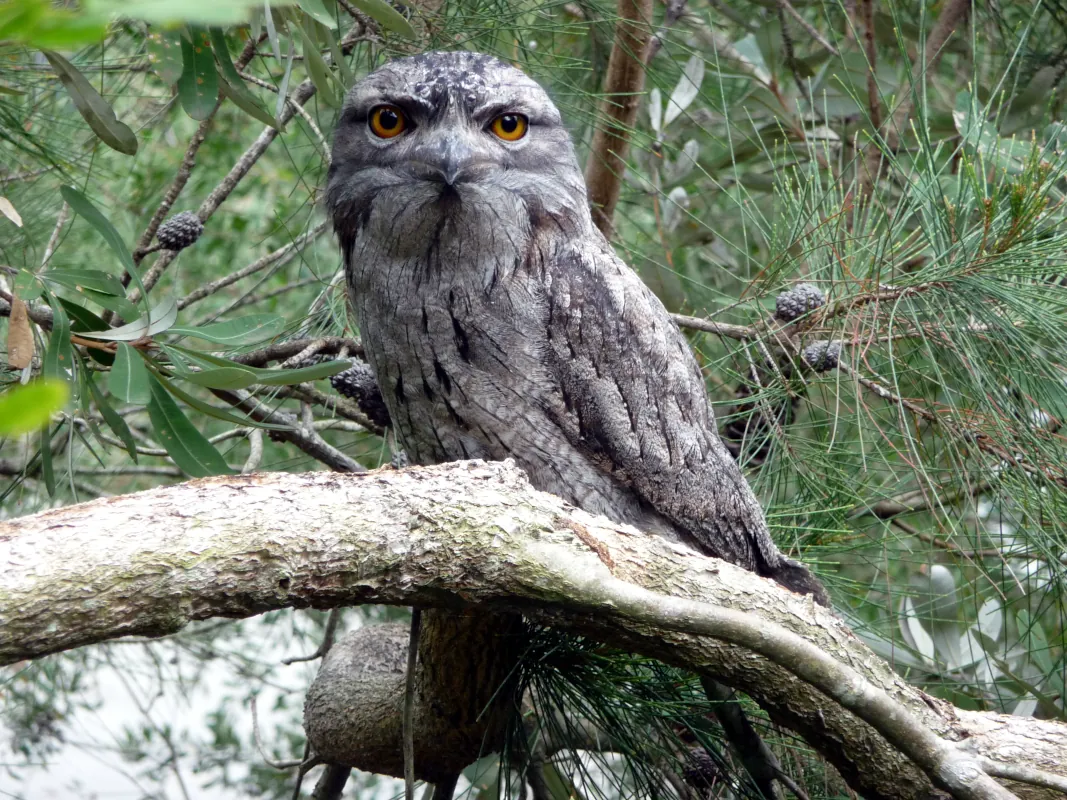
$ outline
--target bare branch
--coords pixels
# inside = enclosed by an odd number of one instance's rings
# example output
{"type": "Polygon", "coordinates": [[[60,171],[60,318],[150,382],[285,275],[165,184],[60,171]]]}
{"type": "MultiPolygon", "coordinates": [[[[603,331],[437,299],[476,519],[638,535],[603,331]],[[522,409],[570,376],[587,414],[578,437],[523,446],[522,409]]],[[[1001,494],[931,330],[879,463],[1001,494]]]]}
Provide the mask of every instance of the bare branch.
{"type": "Polygon", "coordinates": [[[594,222],[605,235],[610,235],[613,229],[613,217],[619,196],[630,143],[630,131],[635,125],[644,86],[646,57],[651,36],[652,0],[619,0],[614,42],[609,59],[603,91],[604,97],[600,113],[603,123],[594,134],[586,167],[585,175],[594,222]]]}
{"type": "Polygon", "coordinates": [[[263,256],[237,271],[197,288],[178,301],[178,308],[181,310],[248,276],[256,273],[268,267],[284,265],[303,249],[327,230],[328,222],[323,221],[289,243],[263,256]]]}

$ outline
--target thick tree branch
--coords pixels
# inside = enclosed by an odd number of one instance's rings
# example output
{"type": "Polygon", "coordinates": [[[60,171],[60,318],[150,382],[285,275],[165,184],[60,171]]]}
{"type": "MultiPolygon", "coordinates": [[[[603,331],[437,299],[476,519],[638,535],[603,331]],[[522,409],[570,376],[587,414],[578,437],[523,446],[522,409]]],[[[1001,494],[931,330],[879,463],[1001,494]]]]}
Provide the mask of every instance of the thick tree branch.
{"type": "MultiPolygon", "coordinates": [[[[958,710],[905,684],[827,611],[753,574],[571,508],[557,498],[532,490],[522,473],[510,465],[470,462],[401,471],[383,470],[362,476],[269,474],[205,479],[120,498],[109,498],[0,524],[0,664],[131,634],[163,636],[198,618],[248,616],[283,607],[332,607],[370,602],[436,607],[480,605],[495,611],[513,611],[711,676],[750,694],[778,721],[798,732],[828,757],[857,790],[872,798],[926,798],[932,787],[925,769],[952,786],[957,797],[996,797],[977,759],[1004,762],[1009,751],[1014,765],[1063,775],[1067,756],[1067,728],[1056,723],[958,710]],[[963,755],[952,742],[966,739],[970,749],[963,755]]],[[[1012,784],[1021,798],[1053,800],[1052,789],[1012,784]]]]}

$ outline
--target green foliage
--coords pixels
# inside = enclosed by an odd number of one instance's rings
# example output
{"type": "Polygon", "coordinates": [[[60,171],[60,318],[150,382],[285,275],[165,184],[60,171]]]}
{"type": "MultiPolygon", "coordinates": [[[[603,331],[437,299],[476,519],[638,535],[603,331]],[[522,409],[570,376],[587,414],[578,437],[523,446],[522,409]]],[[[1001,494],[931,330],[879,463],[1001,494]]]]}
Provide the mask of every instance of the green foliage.
{"type": "Polygon", "coordinates": [[[48,425],[52,415],[65,407],[69,399],[69,392],[66,382],[56,379],[43,378],[22,386],[18,386],[7,391],[0,398],[0,436],[15,436],[36,431],[48,425]]]}

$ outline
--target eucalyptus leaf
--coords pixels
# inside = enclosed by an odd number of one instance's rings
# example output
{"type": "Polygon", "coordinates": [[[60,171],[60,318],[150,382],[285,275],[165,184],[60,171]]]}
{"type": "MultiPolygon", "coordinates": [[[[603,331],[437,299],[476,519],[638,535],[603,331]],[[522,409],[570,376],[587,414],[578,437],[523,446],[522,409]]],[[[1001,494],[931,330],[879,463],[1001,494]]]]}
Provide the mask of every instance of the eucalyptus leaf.
{"type": "Polygon", "coordinates": [[[275,336],[285,328],[285,319],[276,314],[262,313],[227,321],[200,326],[194,328],[175,326],[168,331],[173,334],[189,336],[220,344],[235,345],[254,343],[275,336]]]}
{"type": "Polygon", "coordinates": [[[336,26],[337,22],[336,18],[327,11],[321,0],[298,0],[299,7],[306,13],[315,20],[328,28],[332,28],[336,26]]]}
{"type": "Polygon", "coordinates": [[[173,85],[180,79],[183,69],[181,45],[181,36],[177,31],[169,30],[153,30],[146,38],[146,49],[155,70],[162,81],[168,85],[173,85]]]}
{"type": "Polygon", "coordinates": [[[151,400],[150,375],[140,354],[132,346],[119,342],[115,356],[115,360],[108,378],[108,389],[112,395],[126,402],[136,405],[145,405],[151,400]]]}
{"type": "Polygon", "coordinates": [[[181,470],[192,477],[207,477],[213,475],[228,474],[232,472],[220,453],[187,418],[158,377],[150,378],[151,398],[147,408],[156,438],[181,470]]]}
{"type": "Polygon", "coordinates": [[[191,28],[189,32],[191,40],[184,37],[181,40],[183,71],[177,83],[179,99],[185,112],[195,120],[202,121],[210,116],[218,100],[218,78],[210,38],[205,30],[198,28],[191,28]]]}
{"type": "Polygon", "coordinates": [[[291,36],[288,42],[289,50],[284,73],[278,88],[278,94],[276,102],[275,115],[278,120],[281,120],[287,99],[288,89],[291,78],[296,52],[295,42],[291,36]]]}
{"type": "Polygon", "coordinates": [[[295,19],[290,21],[290,30],[295,30],[302,42],[305,65],[312,81],[323,100],[332,107],[338,107],[340,103],[338,89],[340,85],[325,62],[317,46],[311,39],[301,25],[295,19]]]}
{"type": "Polygon", "coordinates": [[[353,85],[355,79],[354,74],[349,64],[342,51],[337,37],[331,28],[325,26],[324,34],[327,39],[331,53],[333,66],[340,70],[341,81],[343,91],[345,91],[353,85]]]}
{"type": "Polygon", "coordinates": [[[265,0],[263,8],[264,21],[267,30],[268,38],[275,60],[280,63],[282,59],[280,47],[280,41],[273,18],[269,0],[265,0]]]}
{"type": "Polygon", "coordinates": [[[253,95],[245,86],[244,80],[240,75],[231,59],[224,32],[216,27],[212,27],[210,33],[213,48],[221,73],[219,77],[219,89],[221,94],[251,116],[269,126],[280,130],[276,119],[260,105],[253,95]]]}
{"type": "Polygon", "coordinates": [[[49,282],[80,292],[84,289],[89,289],[102,293],[114,296],[124,296],[125,289],[120,281],[114,276],[108,273],[96,270],[69,269],[45,271],[39,275],[42,280],[49,282]]]}
{"type": "Polygon", "coordinates": [[[259,105],[249,92],[238,86],[232,84],[224,78],[220,78],[218,86],[221,95],[230,100],[248,115],[270,127],[279,130],[284,130],[279,125],[278,120],[274,117],[264,108],[259,105]]]}
{"type": "Polygon", "coordinates": [[[108,330],[85,332],[81,335],[90,338],[107,341],[134,341],[141,338],[154,335],[169,330],[177,318],[177,302],[172,296],[162,301],[150,311],[147,319],[141,318],[125,325],[108,330]]]}
{"type": "Polygon", "coordinates": [[[43,293],[44,287],[42,282],[36,274],[26,269],[19,269],[14,280],[14,292],[24,301],[28,303],[39,298],[43,293]]]}
{"type": "Polygon", "coordinates": [[[663,128],[665,129],[687,109],[699,94],[700,89],[705,73],[705,66],[702,54],[697,53],[690,58],[683,69],[683,73],[668,100],[663,120],[663,128]]]}
{"type": "Polygon", "coordinates": [[[416,32],[406,18],[397,11],[394,7],[384,0],[352,0],[352,4],[377,22],[384,28],[412,40],[418,38],[416,32]]]}
{"type": "Polygon", "coordinates": [[[339,373],[350,367],[351,363],[344,360],[330,361],[297,369],[278,369],[272,370],[262,369],[255,371],[256,383],[267,386],[281,386],[323,379],[339,373]]]}
{"type": "Polygon", "coordinates": [[[52,378],[42,378],[5,390],[0,396],[0,436],[16,436],[36,431],[47,426],[53,414],[63,409],[70,399],[69,385],[66,381],[52,378]]]}
{"type": "MultiPolygon", "coordinates": [[[[51,445],[53,434],[47,425],[41,429],[39,434],[40,474],[49,496],[55,498],[56,488],[51,445]]],[[[59,432],[59,426],[57,426],[55,433],[59,432]]]]}
{"type": "Polygon", "coordinates": [[[137,152],[138,144],[136,136],[130,128],[118,120],[112,108],[81,73],[61,55],[51,50],[42,50],[66,89],[79,113],[98,137],[111,148],[127,155],[133,155],[137,152]]]}
{"type": "Polygon", "coordinates": [[[53,313],[52,328],[42,362],[42,375],[49,378],[67,380],[69,371],[73,369],[74,359],[73,351],[70,340],[70,326],[68,317],[63,307],[56,298],[50,296],[49,301],[53,313]]]}
{"type": "MultiPolygon", "coordinates": [[[[214,406],[201,400],[195,396],[186,392],[172,381],[166,380],[166,386],[173,395],[192,408],[210,417],[244,427],[252,427],[270,430],[289,430],[291,426],[256,421],[249,417],[239,416],[229,411],[214,406]]],[[[181,377],[185,377],[184,373],[181,377]]]]}
{"type": "Polygon", "coordinates": [[[127,452],[136,464],[138,460],[136,446],[136,442],[126,422],[111,405],[96,386],[91,377],[87,383],[94,402],[105,422],[112,431],[124,444],[127,452]]]}
{"type": "Polygon", "coordinates": [[[177,376],[181,379],[200,386],[219,389],[234,390],[245,388],[256,382],[256,375],[250,370],[237,367],[224,367],[194,372],[183,373],[177,376]]]}
{"type": "Polygon", "coordinates": [[[147,296],[139,273],[134,265],[132,256],[122,237],[111,223],[82,192],[70,185],[64,185],[59,188],[63,198],[73,210],[84,218],[100,233],[119,259],[124,269],[140,292],[142,300],[147,308],[147,296]]]}

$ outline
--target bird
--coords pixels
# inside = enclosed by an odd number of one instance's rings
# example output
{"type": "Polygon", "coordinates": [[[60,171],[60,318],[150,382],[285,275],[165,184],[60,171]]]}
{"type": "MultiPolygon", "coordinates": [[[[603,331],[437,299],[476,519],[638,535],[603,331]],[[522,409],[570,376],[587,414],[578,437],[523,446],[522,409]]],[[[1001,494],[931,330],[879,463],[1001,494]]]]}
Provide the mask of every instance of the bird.
{"type": "Polygon", "coordinates": [[[439,51],[394,59],[358,81],[346,95],[337,124],[324,197],[342,251],[348,292],[367,359],[396,436],[411,463],[426,465],[466,459],[513,460],[526,471],[532,485],[583,509],[733,563],[829,606],[827,591],[806,566],[782,554],[773,541],[758,500],[718,434],[703,375],[684,337],[656,296],[623,261],[593,221],[583,174],[561,113],[542,86],[518,68],[492,56],[464,51],[439,51]]]}

